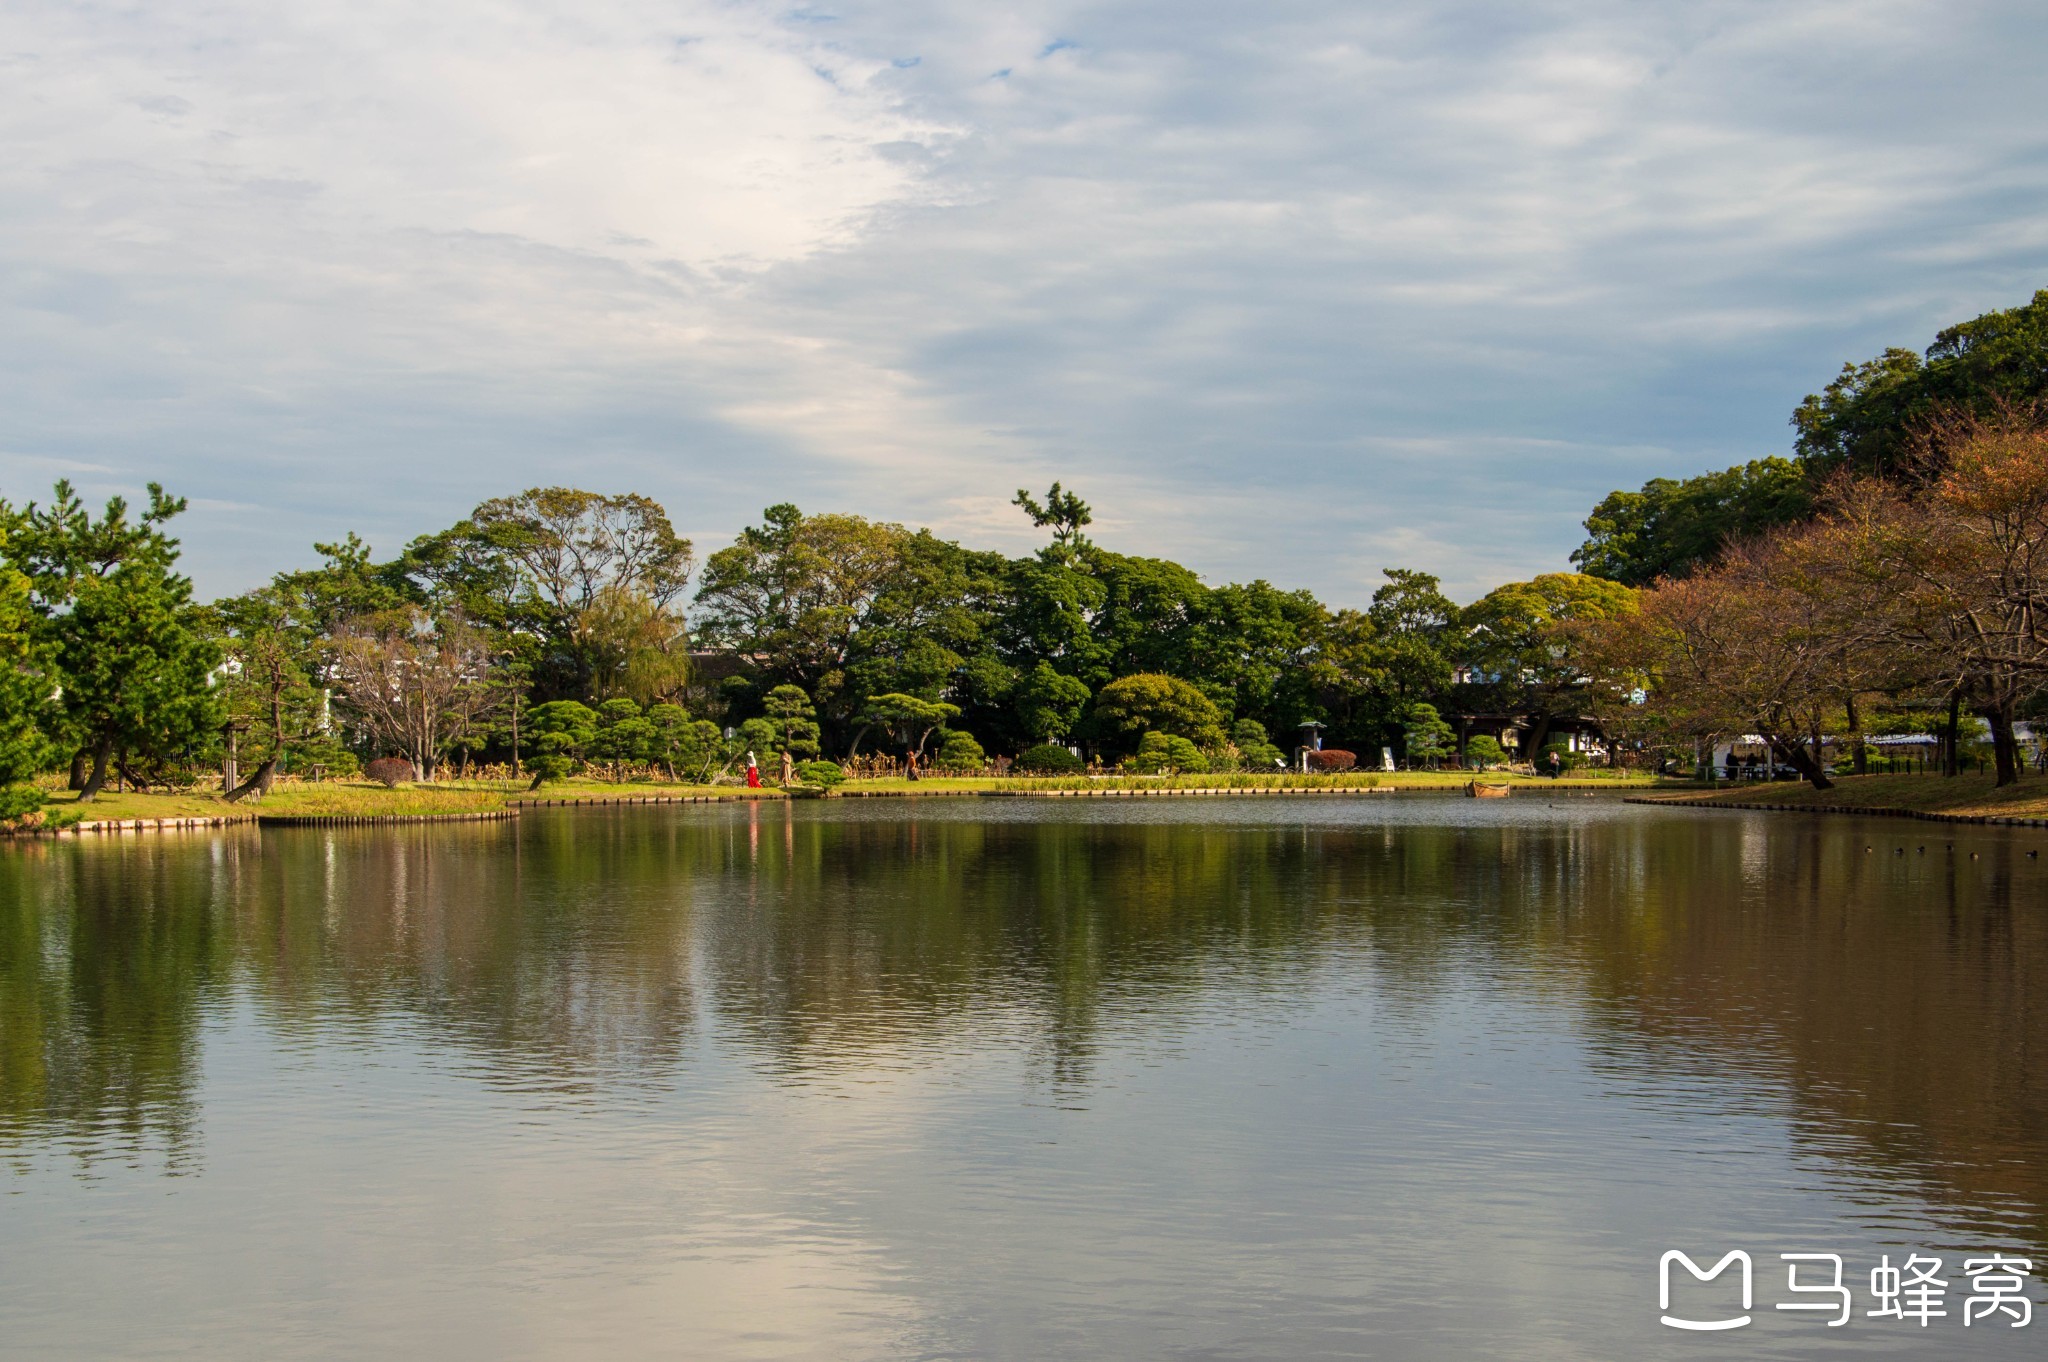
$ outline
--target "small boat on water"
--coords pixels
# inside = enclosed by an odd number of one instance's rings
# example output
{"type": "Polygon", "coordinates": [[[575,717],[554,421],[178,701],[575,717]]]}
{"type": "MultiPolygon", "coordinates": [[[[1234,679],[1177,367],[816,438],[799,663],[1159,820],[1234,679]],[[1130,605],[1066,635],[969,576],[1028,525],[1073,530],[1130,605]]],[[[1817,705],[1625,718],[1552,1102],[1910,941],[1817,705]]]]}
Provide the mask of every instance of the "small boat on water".
{"type": "Polygon", "coordinates": [[[1476,798],[1505,798],[1510,795],[1511,786],[1504,784],[1483,784],[1475,780],[1469,783],[1466,788],[1468,796],[1476,798]]]}

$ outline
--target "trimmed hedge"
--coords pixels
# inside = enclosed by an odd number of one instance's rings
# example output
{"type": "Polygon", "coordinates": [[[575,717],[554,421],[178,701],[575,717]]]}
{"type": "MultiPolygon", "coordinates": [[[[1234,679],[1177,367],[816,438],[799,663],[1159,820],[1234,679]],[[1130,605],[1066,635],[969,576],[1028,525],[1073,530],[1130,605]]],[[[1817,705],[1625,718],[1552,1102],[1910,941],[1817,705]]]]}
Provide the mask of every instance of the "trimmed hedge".
{"type": "Polygon", "coordinates": [[[798,765],[795,769],[796,775],[801,782],[829,787],[846,780],[846,771],[838,764],[828,760],[813,760],[798,765]]]}
{"type": "Polygon", "coordinates": [[[1042,744],[1028,749],[1017,758],[1016,769],[1040,774],[1059,775],[1078,773],[1085,766],[1081,759],[1065,748],[1050,744],[1042,744]]]}
{"type": "Polygon", "coordinates": [[[1310,771],[1321,773],[1331,773],[1352,770],[1358,765],[1355,753],[1339,749],[1325,749],[1306,753],[1306,762],[1310,771]]]}
{"type": "Polygon", "coordinates": [[[413,765],[408,759],[397,757],[383,757],[369,762],[363,769],[364,777],[393,789],[400,783],[417,781],[417,774],[413,765]]]}

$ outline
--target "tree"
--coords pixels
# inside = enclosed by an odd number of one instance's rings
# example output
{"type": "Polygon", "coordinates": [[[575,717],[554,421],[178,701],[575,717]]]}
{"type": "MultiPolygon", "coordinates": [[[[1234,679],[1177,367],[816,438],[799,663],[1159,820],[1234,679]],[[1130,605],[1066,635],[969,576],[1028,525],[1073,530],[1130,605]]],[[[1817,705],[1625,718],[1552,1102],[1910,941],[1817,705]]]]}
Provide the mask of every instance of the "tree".
{"type": "Polygon", "coordinates": [[[1208,591],[1199,603],[1190,641],[1187,675],[1224,708],[1241,715],[1254,715],[1274,724],[1291,722],[1314,706],[1309,667],[1329,616],[1324,607],[1307,591],[1284,592],[1261,579],[1245,585],[1225,585],[1208,591]]]}
{"type": "MultiPolygon", "coordinates": [[[[1921,528],[1939,548],[1929,561],[1936,571],[1922,581],[1936,592],[1938,605],[1954,615],[1983,700],[1983,712],[1991,728],[1998,786],[2016,783],[2023,768],[2015,732],[2016,708],[2048,679],[2048,499],[2048,407],[1995,407],[1988,416],[1962,410],[1929,425],[1915,451],[1922,463],[1940,461],[1930,500],[1933,513],[1921,528]]],[[[2048,292],[2036,297],[2048,312],[2048,292]]]]}
{"type": "Polygon", "coordinates": [[[667,696],[680,688],[688,651],[682,642],[681,600],[695,568],[693,545],[675,534],[663,506],[649,498],[552,486],[486,501],[452,529],[414,541],[393,567],[420,599],[440,610],[455,608],[474,623],[529,643],[526,662],[544,694],[563,696],[634,694],[643,701],[667,696]]]}
{"type": "Polygon", "coordinates": [[[786,751],[796,758],[815,757],[819,752],[819,728],[815,720],[815,711],[808,697],[800,687],[786,684],[774,688],[763,701],[765,716],[775,730],[773,749],[778,752],[786,751]]]}
{"type": "Polygon", "coordinates": [[[1554,720],[1583,713],[1588,675],[1575,646],[1575,634],[1567,627],[1576,622],[1620,618],[1635,611],[1637,593],[1626,585],[1583,574],[1553,573],[1496,588],[1464,611],[1471,675],[1470,689],[1486,708],[1528,716],[1531,725],[1523,751],[1533,754],[1544,746],[1554,720]]]}
{"type": "Polygon", "coordinates": [[[1655,478],[1635,492],[1613,491],[1596,506],[1584,522],[1589,538],[1570,557],[1585,574],[1636,587],[1649,586],[1662,577],[1680,576],[1709,561],[1727,545],[1784,526],[1803,522],[1815,515],[1817,500],[1812,470],[1786,458],[1772,457],[1682,480],[1655,478]]]}
{"type": "Polygon", "coordinates": [[[743,530],[737,543],[710,556],[697,598],[700,636],[707,641],[760,660],[761,669],[776,681],[800,686],[817,704],[838,705],[856,640],[900,570],[909,530],[848,515],[806,516],[792,504],[767,507],[761,525],[743,530]]]}
{"type": "Polygon", "coordinates": [[[485,636],[457,612],[435,619],[414,606],[345,625],[336,638],[335,677],[347,715],[375,746],[408,757],[424,779],[430,779],[443,753],[467,737],[483,731],[504,697],[492,678],[493,657],[485,636]]]}
{"type": "Polygon", "coordinates": [[[535,755],[530,764],[535,773],[531,788],[537,788],[546,781],[565,778],[581,765],[597,740],[599,727],[597,713],[577,700],[557,700],[537,705],[528,716],[535,755]]]}
{"type": "Polygon", "coordinates": [[[57,757],[54,728],[59,714],[51,698],[57,689],[54,650],[33,607],[29,578],[9,564],[9,516],[0,506],[0,821],[16,818],[41,806],[43,794],[30,782],[57,757]]]}
{"type": "Polygon", "coordinates": [[[1050,664],[1040,661],[1018,681],[1011,698],[1012,709],[1026,737],[1036,743],[1050,743],[1070,732],[1091,698],[1090,689],[1078,680],[1055,671],[1050,664]]]}
{"type": "MultiPolygon", "coordinates": [[[[1306,661],[1306,678],[1329,709],[1333,737],[1370,748],[1384,744],[1401,728],[1410,705],[1439,700],[1452,682],[1455,661],[1465,661],[1470,651],[1458,607],[1444,595],[1435,576],[1404,570],[1388,570],[1367,611],[1338,611],[1319,626],[1319,643],[1306,661]]],[[[1275,716],[1283,723],[1314,708],[1304,700],[1294,716],[1275,716]]]]}
{"type": "Polygon", "coordinates": [[[608,765],[614,782],[622,781],[626,765],[646,761],[655,738],[655,728],[643,714],[638,703],[626,696],[604,701],[595,711],[595,735],[588,745],[590,755],[608,765]]]}
{"type": "Polygon", "coordinates": [[[245,755],[256,764],[248,778],[231,785],[225,797],[231,802],[268,793],[276,774],[293,748],[308,749],[329,765],[344,754],[329,733],[324,695],[313,687],[300,659],[307,653],[287,598],[273,586],[218,602],[211,609],[222,630],[220,644],[225,660],[221,690],[228,726],[249,729],[250,745],[244,754],[238,740],[233,752],[237,762],[245,755]]]}
{"type": "Polygon", "coordinates": [[[1925,479],[1938,470],[1925,465],[1919,433],[1928,423],[1955,414],[1991,415],[1999,405],[2022,405],[2048,398],[2048,289],[2017,308],[1991,312],[1939,332],[1923,356],[1894,347],[1869,362],[1847,365],[1823,393],[1807,397],[1793,416],[1798,454],[1823,475],[1841,471],[1925,479]]]}
{"type": "Polygon", "coordinates": [[[1025,511],[1037,528],[1053,528],[1053,543],[1048,553],[1058,560],[1070,560],[1090,543],[1081,531],[1092,522],[1091,508],[1075,493],[1063,492],[1060,482],[1055,481],[1041,504],[1024,488],[1019,488],[1011,503],[1025,511]]]}
{"type": "Polygon", "coordinates": [[[1285,764],[1285,754],[1267,738],[1267,730],[1256,720],[1245,718],[1237,721],[1231,728],[1230,742],[1238,751],[1240,759],[1248,770],[1271,770],[1285,764]]]}
{"type": "Polygon", "coordinates": [[[162,528],[186,506],[150,483],[148,507],[132,522],[124,498],[112,498],[95,521],[66,482],[59,482],[48,508],[31,503],[18,514],[0,504],[0,518],[9,522],[8,554],[31,583],[31,602],[52,649],[66,727],[93,763],[79,799],[95,799],[115,762],[160,769],[207,740],[218,725],[218,708],[208,682],[219,654],[201,632],[189,580],[174,572],[179,546],[162,528]]]}
{"type": "Polygon", "coordinates": [[[1107,733],[1115,734],[1140,734],[1153,731],[1190,740],[1202,747],[1222,746],[1224,717],[1216,705],[1188,682],[1162,674],[1136,674],[1119,679],[1102,688],[1095,696],[1095,715],[1107,733]]]}
{"type": "Polygon", "coordinates": [[[1386,569],[1387,582],[1375,591],[1368,613],[1375,627],[1376,671],[1389,700],[1402,709],[1427,697],[1438,695],[1450,683],[1454,660],[1469,651],[1460,623],[1460,610],[1442,593],[1438,579],[1433,575],[1401,569],[1386,569]]]}
{"type": "Polygon", "coordinates": [[[1675,730],[1691,733],[1753,733],[1762,737],[1776,756],[1820,790],[1833,785],[1821,760],[1822,735],[1839,696],[1864,687],[1858,669],[1875,664],[1854,633],[1863,604],[1836,573],[1812,571],[1813,559],[1797,552],[1793,535],[1730,549],[1713,569],[1683,579],[1665,581],[1641,596],[1638,615],[1607,622],[1625,641],[1613,652],[1650,681],[1648,698],[1675,730]]]}
{"type": "Polygon", "coordinates": [[[906,750],[921,754],[931,733],[961,715],[959,707],[949,703],[928,701],[906,694],[886,694],[870,697],[860,716],[862,725],[849,751],[849,760],[858,747],[860,739],[870,728],[880,727],[891,734],[906,750]]]}
{"type": "Polygon", "coordinates": [[[1892,689],[1928,689],[1959,706],[1968,695],[1989,723],[1999,785],[2017,782],[2022,770],[2014,728],[2020,706],[2048,684],[2048,626],[2040,606],[2048,597],[2048,409],[1994,405],[1988,414],[1954,410],[1923,425],[1907,458],[1921,493],[1910,501],[1896,486],[1872,479],[1844,484],[1829,517],[1797,548],[1801,561],[1847,577],[1842,590],[1855,598],[1857,620],[1878,630],[1876,644],[1895,660],[1887,679],[1892,689]]]}
{"type": "Polygon", "coordinates": [[[1131,760],[1133,769],[1148,773],[1201,773],[1208,771],[1208,762],[1194,744],[1184,737],[1156,732],[1148,732],[1143,735],[1131,760]]]}
{"type": "Polygon", "coordinates": [[[648,759],[664,766],[671,780],[680,780],[683,772],[693,772],[699,781],[708,779],[711,766],[722,761],[720,729],[708,720],[694,719],[680,705],[656,704],[645,715],[653,733],[648,746],[648,759]]]}
{"type": "Polygon", "coordinates": [[[954,730],[943,730],[937,756],[938,763],[949,768],[972,769],[981,767],[986,759],[982,746],[970,733],[954,730]]]}
{"type": "Polygon", "coordinates": [[[1409,707],[1403,726],[1404,752],[1411,763],[1437,763],[1455,750],[1455,734],[1449,724],[1443,720],[1434,706],[1424,703],[1415,703],[1409,707]]]}
{"type": "Polygon", "coordinates": [[[1467,762],[1479,769],[1489,769],[1504,764],[1507,760],[1507,755],[1499,741],[1489,735],[1481,734],[1468,737],[1465,746],[1465,757],[1467,762]]]}
{"type": "Polygon", "coordinates": [[[582,612],[579,624],[592,697],[603,699],[626,697],[643,705],[658,702],[680,693],[689,679],[688,635],[682,615],[641,590],[620,586],[603,589],[582,612]]]}
{"type": "Polygon", "coordinates": [[[1078,675],[1096,689],[1119,677],[1135,674],[1170,674],[1193,681],[1199,678],[1197,630],[1203,621],[1211,593],[1191,570],[1170,561],[1121,555],[1089,547],[1079,561],[1099,587],[1089,624],[1090,646],[1078,675]]]}

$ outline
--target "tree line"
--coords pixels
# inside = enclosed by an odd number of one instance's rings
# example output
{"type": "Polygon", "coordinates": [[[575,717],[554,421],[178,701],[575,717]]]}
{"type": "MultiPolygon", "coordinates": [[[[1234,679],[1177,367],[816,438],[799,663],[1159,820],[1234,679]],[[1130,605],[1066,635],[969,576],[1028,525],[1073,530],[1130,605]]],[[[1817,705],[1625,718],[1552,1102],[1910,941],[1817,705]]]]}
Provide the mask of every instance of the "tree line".
{"type": "Polygon", "coordinates": [[[748,752],[842,761],[880,753],[973,768],[994,754],[1073,763],[1072,750],[1146,769],[1274,769],[1306,720],[1323,723],[1327,745],[1429,762],[1453,755],[1459,739],[1444,715],[1475,710],[1536,713],[1538,725],[1578,710],[1573,666],[1558,654],[1559,624],[1631,610],[1633,590],[1578,573],[1545,574],[1459,607],[1428,573],[1391,569],[1363,608],[1337,608],[1262,580],[1211,586],[1178,562],[1119,553],[1091,539],[1092,508],[1062,485],[1014,502],[1048,537],[1039,551],[1015,559],[894,523],[779,504],[701,562],[652,498],[546,487],[483,502],[463,521],[381,558],[357,536],[314,546],[320,561],[239,596],[196,602],[167,527],[184,505],[156,486],[139,512],[117,497],[95,515],[62,483],[49,503],[0,504],[0,634],[10,655],[0,773],[20,804],[38,772],[66,769],[86,799],[114,778],[143,787],[197,782],[233,765],[233,799],[263,792],[283,769],[346,772],[377,758],[401,758],[424,776],[449,763],[513,761],[540,780],[582,769],[654,768],[677,779],[708,779],[748,752]]]}
{"type": "Polygon", "coordinates": [[[1945,773],[1959,770],[1966,714],[1982,720],[1999,786],[2024,775],[2018,723],[2048,710],[2048,320],[2048,290],[2024,304],[1942,330],[1923,355],[1899,348],[1854,365],[1793,412],[1794,457],[1772,457],[1684,481],[1660,480],[1604,498],[1585,523],[1590,537],[1573,558],[1583,570],[1643,589],[1628,623],[1580,629],[1574,645],[1588,681],[1587,698],[1616,736],[1671,752],[1702,748],[1720,734],[1752,734],[1814,786],[1830,785],[1829,740],[1854,771],[1868,769],[1867,735],[1921,730],[1939,735],[1945,773]]]}

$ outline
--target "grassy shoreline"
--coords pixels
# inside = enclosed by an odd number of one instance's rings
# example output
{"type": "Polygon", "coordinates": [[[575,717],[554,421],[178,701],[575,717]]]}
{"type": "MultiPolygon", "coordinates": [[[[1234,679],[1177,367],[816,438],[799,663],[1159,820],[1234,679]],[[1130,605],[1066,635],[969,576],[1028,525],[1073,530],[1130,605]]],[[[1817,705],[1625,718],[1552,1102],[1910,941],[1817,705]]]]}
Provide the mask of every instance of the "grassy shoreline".
{"type": "Polygon", "coordinates": [[[2048,779],[2036,774],[2000,791],[1989,774],[1967,774],[1951,778],[1917,774],[1838,777],[1832,790],[1820,791],[1802,782],[1740,785],[1711,792],[1695,789],[1680,793],[1648,792],[1639,797],[1648,802],[1667,802],[1690,806],[1744,805],[1791,810],[1836,810],[1962,818],[2048,818],[2048,779]]]}
{"type": "MultiPolygon", "coordinates": [[[[376,818],[460,817],[504,810],[530,801],[606,803],[687,798],[784,798],[784,792],[772,786],[750,791],[741,786],[636,781],[614,782],[580,778],[550,783],[532,792],[525,782],[449,781],[389,788],[367,781],[283,782],[260,802],[229,803],[213,792],[148,793],[107,790],[85,805],[69,790],[53,791],[45,815],[55,824],[201,819],[242,822],[262,816],[376,818]]],[[[1015,795],[1153,791],[1163,793],[1229,790],[1352,791],[1456,794],[1475,777],[1463,772],[1401,772],[1325,775],[1218,774],[1214,775],[1067,777],[931,777],[913,782],[900,777],[848,782],[837,793],[856,796],[900,796],[991,793],[1015,795]]],[[[1649,776],[1595,775],[1552,779],[1495,773],[1479,776],[1485,783],[1556,789],[1652,790],[1658,782],[1649,776]]]]}

